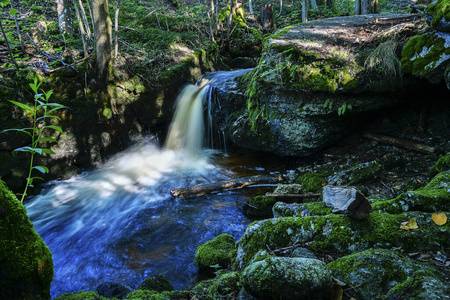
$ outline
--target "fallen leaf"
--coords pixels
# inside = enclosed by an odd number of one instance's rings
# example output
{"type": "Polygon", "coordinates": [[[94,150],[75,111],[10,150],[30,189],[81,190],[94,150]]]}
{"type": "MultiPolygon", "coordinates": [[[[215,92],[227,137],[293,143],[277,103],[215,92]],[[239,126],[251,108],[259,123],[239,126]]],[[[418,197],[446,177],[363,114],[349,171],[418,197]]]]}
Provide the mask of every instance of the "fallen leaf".
{"type": "Polygon", "coordinates": [[[432,219],[436,224],[440,226],[446,224],[447,220],[447,215],[446,217],[445,213],[433,213],[432,215],[432,219]]]}
{"type": "Polygon", "coordinates": [[[406,222],[402,222],[400,228],[400,229],[407,230],[417,229],[418,227],[418,226],[415,219],[413,218],[406,222]]]}
{"type": "Polygon", "coordinates": [[[359,32],[360,35],[364,35],[366,32],[363,30],[359,32]]]}
{"type": "Polygon", "coordinates": [[[375,23],[379,23],[381,22],[377,19],[376,18],[375,23]]]}

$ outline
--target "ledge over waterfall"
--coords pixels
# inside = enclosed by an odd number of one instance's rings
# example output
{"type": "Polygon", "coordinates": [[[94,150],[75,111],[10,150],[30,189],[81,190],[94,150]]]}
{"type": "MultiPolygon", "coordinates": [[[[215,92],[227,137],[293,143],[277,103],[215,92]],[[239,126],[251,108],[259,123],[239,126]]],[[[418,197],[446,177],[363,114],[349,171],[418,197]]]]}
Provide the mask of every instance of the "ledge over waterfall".
{"type": "Polygon", "coordinates": [[[429,83],[413,76],[402,74],[400,66],[401,51],[407,41],[419,31],[426,27],[426,23],[415,15],[364,15],[362,16],[339,17],[313,21],[282,29],[266,40],[263,54],[257,67],[243,75],[227,81],[214,84],[216,97],[215,120],[218,127],[224,129],[226,135],[233,143],[246,148],[271,152],[284,156],[303,156],[310,155],[336,142],[345,136],[366,124],[373,112],[392,106],[408,99],[412,92],[428,87],[429,83]]]}

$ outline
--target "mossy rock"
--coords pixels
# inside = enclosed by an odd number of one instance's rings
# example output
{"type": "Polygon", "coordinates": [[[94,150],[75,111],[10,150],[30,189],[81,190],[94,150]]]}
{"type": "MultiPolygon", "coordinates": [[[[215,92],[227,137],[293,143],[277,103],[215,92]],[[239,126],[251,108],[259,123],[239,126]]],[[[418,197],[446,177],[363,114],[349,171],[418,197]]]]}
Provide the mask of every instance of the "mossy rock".
{"type": "Polygon", "coordinates": [[[327,178],[328,185],[345,186],[349,186],[361,184],[373,180],[379,176],[383,169],[383,165],[378,161],[372,161],[368,162],[362,163],[354,167],[337,173],[327,178]]]}
{"type": "Polygon", "coordinates": [[[439,173],[445,171],[450,170],[450,153],[448,153],[439,158],[439,159],[430,169],[429,174],[433,177],[439,173]]]}
{"type": "Polygon", "coordinates": [[[333,208],[328,206],[322,201],[318,201],[316,202],[298,203],[287,204],[289,203],[278,202],[274,205],[273,210],[274,217],[285,217],[294,216],[298,217],[315,216],[321,216],[331,214],[333,208]]]}
{"type": "Polygon", "coordinates": [[[434,3],[428,5],[425,12],[426,17],[429,24],[435,29],[439,31],[446,32],[450,32],[450,0],[439,0],[434,3]]]}
{"type": "Polygon", "coordinates": [[[424,187],[418,189],[418,190],[406,192],[395,198],[390,200],[384,200],[378,201],[372,204],[373,210],[378,212],[399,213],[409,211],[419,211],[432,213],[438,211],[450,211],[450,171],[442,172],[437,175],[424,187]]]}
{"type": "Polygon", "coordinates": [[[233,257],[235,254],[235,240],[231,235],[227,234],[221,234],[212,240],[205,243],[201,245],[197,248],[194,261],[197,266],[201,269],[209,269],[218,267],[223,268],[227,268],[232,262],[233,257]]]}
{"type": "MultiPolygon", "coordinates": [[[[97,292],[91,291],[83,291],[85,292],[69,293],[65,293],[55,298],[53,299],[55,300],[111,300],[111,298],[107,298],[99,295],[97,292]]],[[[115,299],[117,298],[112,298],[115,299]]]]}
{"type": "Polygon", "coordinates": [[[238,294],[241,288],[240,283],[241,279],[240,278],[240,273],[236,272],[230,272],[219,277],[209,289],[210,295],[216,299],[222,298],[225,299],[232,298],[233,296],[238,294]]]}
{"type": "Polygon", "coordinates": [[[272,209],[273,205],[278,201],[276,199],[272,197],[263,196],[259,195],[261,196],[256,196],[251,199],[245,204],[244,203],[243,211],[247,216],[254,217],[271,217],[273,216],[272,209]]]}
{"type": "Polygon", "coordinates": [[[411,74],[419,77],[423,77],[434,84],[441,82],[444,77],[445,69],[449,63],[450,59],[450,34],[439,32],[429,34],[428,33],[413,37],[407,43],[402,50],[401,67],[402,72],[406,74],[411,74]]]}
{"type": "Polygon", "coordinates": [[[186,291],[170,291],[160,292],[145,290],[136,290],[135,292],[129,293],[126,299],[133,300],[177,300],[192,299],[192,295],[193,296],[190,292],[186,291]]]}
{"type": "MultiPolygon", "coordinates": [[[[361,299],[379,299],[384,295],[401,295],[402,292],[408,292],[408,294],[415,295],[425,292],[422,296],[414,299],[436,299],[447,294],[445,286],[446,286],[442,273],[428,264],[415,262],[408,257],[386,249],[368,249],[368,250],[339,258],[328,264],[333,276],[351,286],[355,287],[355,291],[360,295],[361,299]],[[411,283],[412,277],[420,288],[415,290],[416,287],[406,289],[405,282],[411,283]]],[[[401,298],[408,299],[412,299],[405,295],[401,298]]],[[[398,299],[396,298],[382,297],[385,299],[398,299]]]]}
{"type": "Polygon", "coordinates": [[[327,183],[326,175],[322,173],[304,173],[299,176],[296,180],[297,183],[301,184],[302,187],[302,191],[306,193],[321,193],[324,185],[328,184],[327,183]]]}
{"type": "Polygon", "coordinates": [[[291,246],[297,243],[309,243],[311,249],[325,253],[334,253],[349,254],[375,247],[384,248],[401,247],[406,251],[436,251],[444,249],[450,245],[450,223],[439,227],[433,222],[429,213],[417,212],[410,212],[399,214],[393,214],[373,212],[365,218],[360,220],[353,219],[343,215],[330,215],[298,218],[294,217],[282,217],[275,219],[268,219],[251,224],[237,244],[238,248],[236,262],[240,268],[245,268],[250,262],[258,251],[269,248],[274,249],[291,246]],[[398,230],[402,222],[408,221],[414,217],[421,230],[398,230]]]}
{"type": "Polygon", "coordinates": [[[170,283],[164,276],[160,275],[152,275],[148,277],[141,283],[141,284],[138,289],[141,290],[147,290],[160,292],[165,291],[171,291],[174,289],[172,285],[170,283]]]}
{"type": "Polygon", "coordinates": [[[0,288],[1,292],[0,299],[10,300],[19,299],[50,299],[50,285],[53,279],[53,266],[52,255],[49,249],[39,235],[34,229],[32,224],[23,205],[7,188],[4,183],[0,180],[0,233],[0,263],[2,270],[0,273],[0,288]]]}

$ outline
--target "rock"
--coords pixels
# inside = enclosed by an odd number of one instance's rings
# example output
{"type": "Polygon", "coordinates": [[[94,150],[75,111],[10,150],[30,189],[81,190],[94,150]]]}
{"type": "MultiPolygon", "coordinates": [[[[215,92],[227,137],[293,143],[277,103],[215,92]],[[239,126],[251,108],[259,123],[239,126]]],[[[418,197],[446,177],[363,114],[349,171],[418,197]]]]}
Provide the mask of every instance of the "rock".
{"type": "Polygon", "coordinates": [[[440,157],[438,161],[431,167],[429,172],[431,177],[432,175],[433,177],[439,173],[445,171],[450,170],[450,152],[440,157]]]}
{"type": "Polygon", "coordinates": [[[36,233],[23,205],[5,185],[1,180],[0,182],[0,207],[2,212],[0,218],[0,233],[0,299],[50,299],[50,285],[53,279],[53,267],[52,254],[40,236],[36,233]]]}
{"type": "Polygon", "coordinates": [[[101,296],[96,292],[90,291],[84,291],[86,292],[66,293],[65,293],[53,299],[54,300],[82,300],[80,299],[87,300],[108,300],[112,299],[108,297],[108,298],[101,296]]]}
{"type": "Polygon", "coordinates": [[[284,217],[288,217],[293,216],[297,217],[320,216],[329,214],[332,212],[332,208],[326,206],[324,202],[320,200],[320,202],[295,203],[290,204],[281,202],[276,203],[273,208],[273,214],[275,218],[284,217]]]}
{"type": "Polygon", "coordinates": [[[323,186],[327,183],[326,175],[322,173],[316,173],[308,172],[300,175],[299,176],[296,180],[296,182],[300,183],[302,187],[303,192],[306,193],[321,193],[322,191],[323,186]]]}
{"type": "Polygon", "coordinates": [[[337,187],[328,185],[323,188],[323,200],[327,206],[334,207],[332,213],[341,213],[339,212],[348,213],[352,217],[356,219],[361,219],[369,215],[372,211],[372,207],[370,203],[360,191],[353,187],[337,187]]]}
{"type": "Polygon", "coordinates": [[[260,196],[255,196],[246,203],[244,204],[243,209],[244,214],[251,217],[272,217],[273,213],[272,212],[273,205],[278,201],[276,199],[272,197],[260,196]]]}
{"type": "Polygon", "coordinates": [[[368,250],[339,258],[328,265],[334,277],[344,282],[348,285],[354,287],[355,291],[359,293],[361,299],[448,299],[450,295],[447,284],[442,273],[428,264],[418,263],[405,256],[389,250],[383,249],[368,249],[368,250]]]}
{"type": "MultiPolygon", "coordinates": [[[[444,80],[448,89],[450,89],[450,66],[449,64],[444,72],[444,80]]],[[[446,151],[450,150],[450,148],[446,148],[449,149],[446,151]]]]}
{"type": "Polygon", "coordinates": [[[333,175],[328,177],[326,181],[330,185],[344,186],[357,185],[374,179],[379,176],[383,169],[383,165],[377,161],[371,161],[369,162],[362,163],[350,169],[341,171],[333,175]]]}
{"type": "Polygon", "coordinates": [[[284,217],[269,219],[253,223],[247,228],[244,234],[237,244],[236,264],[243,270],[253,259],[254,255],[261,250],[282,248],[300,244],[308,243],[310,249],[324,253],[334,253],[349,254],[365,250],[372,247],[385,248],[400,247],[405,251],[417,252],[422,251],[439,251],[450,246],[450,224],[448,223],[437,230],[436,225],[431,219],[430,213],[416,212],[409,212],[397,214],[379,213],[375,211],[363,219],[359,220],[336,214],[300,218],[294,217],[284,217]],[[420,230],[399,230],[400,224],[411,219],[415,218],[420,230]]]}
{"type": "Polygon", "coordinates": [[[307,258],[313,259],[317,259],[316,255],[313,252],[306,248],[300,247],[298,247],[293,250],[290,256],[290,257],[307,258]]]}
{"type": "Polygon", "coordinates": [[[292,203],[276,202],[272,209],[273,217],[276,218],[282,217],[293,216],[298,213],[299,205],[298,203],[292,203]]]}
{"type": "Polygon", "coordinates": [[[433,178],[426,186],[414,191],[408,191],[391,200],[383,200],[375,202],[372,206],[374,210],[380,212],[399,213],[409,211],[419,211],[432,213],[438,211],[450,211],[450,171],[446,171],[440,173],[433,178]]]}
{"type": "Polygon", "coordinates": [[[325,263],[320,260],[305,258],[272,257],[249,265],[242,273],[242,279],[245,289],[253,296],[259,299],[329,299],[331,296],[332,280],[330,272],[325,263]]]}
{"type": "Polygon", "coordinates": [[[105,282],[101,284],[96,288],[96,291],[99,295],[104,297],[111,298],[125,299],[129,293],[133,292],[133,289],[125,284],[113,282],[105,282]]]}
{"type": "Polygon", "coordinates": [[[448,8],[449,2],[448,0],[440,0],[428,5],[425,11],[425,15],[428,24],[438,31],[445,32],[450,32],[450,13],[448,8]]]}
{"type": "Polygon", "coordinates": [[[152,275],[145,278],[145,279],[138,288],[140,290],[147,290],[160,292],[165,291],[170,291],[174,290],[173,286],[170,283],[164,276],[160,275],[152,275]]]}
{"type": "Polygon", "coordinates": [[[232,298],[232,295],[236,295],[240,292],[241,288],[240,283],[240,273],[236,272],[232,272],[223,275],[217,280],[214,283],[209,290],[210,295],[215,299],[226,298],[232,298]]]}
{"type": "Polygon", "coordinates": [[[298,194],[302,192],[302,186],[299,184],[279,184],[273,193],[286,194],[298,194]]]}
{"type": "Polygon", "coordinates": [[[234,239],[231,235],[227,234],[221,234],[212,240],[205,243],[199,246],[196,251],[194,260],[195,264],[201,269],[211,269],[213,265],[223,268],[227,268],[231,263],[235,253],[235,243],[234,239]]]}
{"type": "Polygon", "coordinates": [[[401,58],[402,72],[404,73],[426,78],[430,83],[437,84],[443,80],[445,71],[450,62],[450,34],[441,32],[437,32],[433,33],[427,33],[411,38],[402,50],[402,60],[401,58]]]}
{"type": "MultiPolygon", "coordinates": [[[[417,78],[396,75],[386,76],[373,71],[365,70],[364,64],[357,59],[363,45],[368,46],[369,35],[365,36],[359,34],[365,27],[378,26],[377,19],[395,24],[404,22],[408,19],[408,15],[365,15],[317,20],[279,31],[268,39],[263,56],[255,69],[239,77],[231,79],[229,83],[215,84],[217,103],[213,104],[214,110],[214,119],[217,127],[223,129],[228,139],[240,147],[275,153],[281,156],[308,156],[339,141],[367,120],[367,114],[401,101],[401,97],[388,97],[383,92],[389,91],[392,96],[394,91],[420,86],[417,78]],[[373,74],[368,81],[367,72],[373,74]],[[414,85],[409,84],[414,80],[414,85]]],[[[393,53],[393,70],[398,70],[399,64],[393,53]]],[[[410,27],[406,26],[410,35],[414,30],[410,27]]],[[[403,37],[406,31],[398,34],[403,37]]],[[[369,37],[378,41],[375,36],[369,37]]],[[[407,23],[413,27],[415,23],[407,23]]],[[[416,17],[410,16],[411,20],[416,17]]]]}
{"type": "Polygon", "coordinates": [[[249,68],[253,68],[257,65],[255,61],[252,59],[248,57],[237,57],[232,60],[231,65],[234,68],[244,69],[249,68]]]}

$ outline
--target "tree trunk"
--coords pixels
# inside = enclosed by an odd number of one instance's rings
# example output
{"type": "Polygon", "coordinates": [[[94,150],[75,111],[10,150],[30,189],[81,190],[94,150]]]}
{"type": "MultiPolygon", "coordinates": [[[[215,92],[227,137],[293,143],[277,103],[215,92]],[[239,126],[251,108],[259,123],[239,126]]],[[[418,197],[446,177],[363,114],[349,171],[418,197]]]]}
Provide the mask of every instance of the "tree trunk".
{"type": "Polygon", "coordinates": [[[78,0],[78,4],[79,2],[81,16],[83,20],[85,29],[86,37],[89,39],[91,39],[92,35],[89,24],[86,14],[83,4],[81,0],[78,0]]]}
{"type": "Polygon", "coordinates": [[[120,0],[117,0],[117,4],[115,14],[115,44],[114,59],[117,59],[118,51],[118,21],[120,5],[120,0]]]}
{"type": "Polygon", "coordinates": [[[111,57],[112,43],[112,23],[108,11],[108,0],[93,0],[92,3],[93,16],[95,27],[94,33],[95,41],[97,70],[97,74],[99,81],[100,86],[106,87],[106,84],[109,77],[112,55],[111,57]]]}
{"type": "Polygon", "coordinates": [[[84,57],[87,57],[88,55],[88,50],[86,42],[85,33],[82,19],[81,18],[76,0],[73,0],[73,4],[75,9],[76,15],[79,25],[80,32],[82,40],[83,47],[84,53],[84,57]]]}
{"type": "Polygon", "coordinates": [[[361,0],[355,0],[355,15],[360,15],[361,13],[361,0]]]}
{"type": "Polygon", "coordinates": [[[302,22],[307,22],[308,20],[307,12],[308,10],[308,1],[306,0],[302,0],[302,22]]]}
{"type": "Polygon", "coordinates": [[[269,5],[265,5],[262,9],[261,14],[261,20],[262,26],[264,30],[269,31],[273,29],[274,22],[272,5],[270,3],[269,5]]]}
{"type": "Polygon", "coordinates": [[[69,0],[56,0],[57,6],[58,17],[59,27],[61,33],[66,33],[71,37],[73,37],[73,31],[74,33],[73,24],[73,17],[71,1],[69,0]]]}
{"type": "Polygon", "coordinates": [[[318,6],[316,0],[311,0],[310,2],[311,6],[309,6],[313,9],[318,9],[318,6]]]}
{"type": "MultiPolygon", "coordinates": [[[[24,55],[25,53],[23,42],[22,36],[18,23],[16,14],[14,14],[14,22],[15,20],[16,29],[19,39],[21,50],[24,55]]],[[[13,0],[11,0],[10,4],[11,8],[11,9],[15,9],[14,8],[13,0]]]]}
{"type": "Polygon", "coordinates": [[[361,0],[361,14],[368,14],[369,4],[369,0],[361,0]]]}
{"type": "Polygon", "coordinates": [[[7,49],[9,53],[11,61],[14,63],[17,70],[19,69],[18,65],[16,61],[13,56],[8,40],[3,28],[2,23],[3,19],[4,18],[0,17],[0,29],[5,40],[6,46],[7,44],[7,49]]]}
{"type": "Polygon", "coordinates": [[[249,11],[252,16],[253,14],[252,0],[249,0],[249,11]]]}

